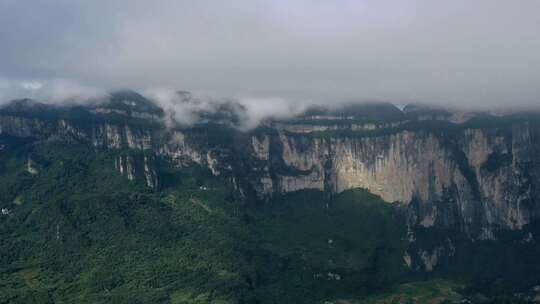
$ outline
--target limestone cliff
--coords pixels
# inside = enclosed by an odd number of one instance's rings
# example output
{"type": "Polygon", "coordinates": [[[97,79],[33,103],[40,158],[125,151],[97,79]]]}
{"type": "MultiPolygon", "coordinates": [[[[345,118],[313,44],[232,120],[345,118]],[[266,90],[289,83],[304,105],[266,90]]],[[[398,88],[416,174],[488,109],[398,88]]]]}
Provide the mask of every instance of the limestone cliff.
{"type": "MultiPolygon", "coordinates": [[[[312,115],[305,120],[269,122],[254,131],[242,131],[223,125],[206,124],[180,128],[167,128],[159,122],[160,112],[150,106],[123,102],[120,98],[112,107],[96,107],[74,110],[49,109],[47,113],[61,113],[56,115],[47,115],[9,108],[0,111],[0,134],[51,141],[84,142],[90,143],[98,149],[129,149],[145,151],[172,159],[179,165],[195,163],[208,167],[214,174],[230,178],[243,198],[264,200],[276,194],[305,189],[319,189],[331,194],[358,187],[365,188],[390,202],[400,202],[407,206],[408,222],[411,227],[436,227],[457,229],[476,239],[492,239],[497,230],[517,230],[539,217],[540,177],[540,124],[537,116],[517,117],[493,117],[485,121],[472,119],[458,124],[437,119],[430,120],[395,117],[381,122],[365,121],[347,116],[312,115]],[[137,106],[138,111],[132,110],[131,106],[137,106]]],[[[116,160],[116,170],[130,179],[140,179],[150,187],[159,187],[159,177],[149,156],[133,156],[123,155],[116,160]]]]}
{"type": "Polygon", "coordinates": [[[530,122],[516,122],[509,125],[485,128],[464,127],[457,130],[442,128],[409,129],[395,130],[389,134],[353,134],[329,136],[298,134],[278,131],[271,135],[253,136],[250,149],[252,157],[260,161],[259,178],[252,183],[261,198],[276,192],[286,192],[309,188],[335,192],[358,187],[365,188],[390,202],[399,201],[409,205],[409,223],[413,225],[458,228],[480,238],[492,238],[494,229],[519,229],[536,217],[539,178],[540,174],[540,124],[530,122]]]}

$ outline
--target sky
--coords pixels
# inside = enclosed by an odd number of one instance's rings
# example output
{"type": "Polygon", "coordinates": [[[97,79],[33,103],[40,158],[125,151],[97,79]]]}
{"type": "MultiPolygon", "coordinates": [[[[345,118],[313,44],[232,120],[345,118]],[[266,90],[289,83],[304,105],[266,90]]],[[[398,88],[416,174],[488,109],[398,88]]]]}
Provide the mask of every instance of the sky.
{"type": "Polygon", "coordinates": [[[29,97],[53,101],[96,96],[108,91],[128,88],[143,92],[186,90],[205,95],[240,99],[265,109],[286,104],[385,101],[401,104],[416,102],[466,107],[523,106],[540,105],[540,1],[460,0],[445,1],[419,0],[236,0],[229,1],[207,0],[31,0],[0,0],[0,102],[14,98],[29,97]]]}

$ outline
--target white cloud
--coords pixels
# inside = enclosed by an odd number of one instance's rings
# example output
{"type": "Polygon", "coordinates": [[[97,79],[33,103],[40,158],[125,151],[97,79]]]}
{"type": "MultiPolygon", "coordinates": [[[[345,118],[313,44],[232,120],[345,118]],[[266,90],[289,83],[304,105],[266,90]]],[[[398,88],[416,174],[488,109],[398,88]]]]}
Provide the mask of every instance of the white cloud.
{"type": "Polygon", "coordinates": [[[5,103],[11,100],[19,98],[29,98],[46,103],[86,103],[90,100],[99,98],[106,95],[105,91],[81,83],[73,80],[61,79],[35,80],[37,79],[10,79],[5,77],[0,79],[0,104],[5,103]]]}
{"type": "Polygon", "coordinates": [[[247,119],[243,125],[244,128],[250,129],[259,125],[261,121],[271,118],[279,119],[284,118],[288,118],[300,113],[307,105],[307,103],[299,102],[293,102],[277,97],[244,97],[239,99],[239,103],[245,107],[247,112],[247,119]]]}
{"type": "Polygon", "coordinates": [[[159,104],[167,113],[166,120],[166,125],[173,126],[178,123],[184,125],[191,125],[200,121],[200,115],[202,112],[211,113],[215,113],[224,105],[228,103],[237,106],[232,108],[240,118],[239,127],[243,129],[251,129],[257,127],[263,120],[271,118],[286,118],[291,117],[299,113],[306,108],[308,103],[300,102],[293,102],[277,97],[250,97],[228,98],[218,98],[200,93],[179,92],[171,89],[158,88],[145,91],[143,95],[159,104]]]}
{"type": "Polygon", "coordinates": [[[44,84],[42,82],[34,81],[22,81],[24,82],[20,82],[18,85],[25,90],[32,91],[38,90],[42,88],[44,84]]]}

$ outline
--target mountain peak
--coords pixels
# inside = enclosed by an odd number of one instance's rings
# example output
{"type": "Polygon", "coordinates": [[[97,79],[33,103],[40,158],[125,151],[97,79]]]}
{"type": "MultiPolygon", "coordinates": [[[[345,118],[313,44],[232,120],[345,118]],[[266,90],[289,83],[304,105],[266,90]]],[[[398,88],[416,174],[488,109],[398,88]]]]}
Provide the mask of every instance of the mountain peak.
{"type": "Polygon", "coordinates": [[[111,93],[107,99],[100,103],[95,107],[100,108],[104,108],[124,111],[129,112],[137,112],[154,114],[161,115],[163,114],[163,110],[157,105],[152,101],[146,98],[140,94],[134,91],[130,90],[119,90],[111,93]]]}

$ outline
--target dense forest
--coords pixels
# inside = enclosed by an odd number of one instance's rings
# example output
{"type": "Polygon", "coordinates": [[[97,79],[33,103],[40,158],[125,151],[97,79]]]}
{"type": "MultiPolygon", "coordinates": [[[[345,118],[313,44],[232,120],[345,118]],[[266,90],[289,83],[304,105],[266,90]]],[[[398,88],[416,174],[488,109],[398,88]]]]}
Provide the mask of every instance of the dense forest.
{"type": "MultiPolygon", "coordinates": [[[[465,293],[477,294],[485,290],[467,288],[463,283],[475,276],[460,277],[439,273],[428,277],[411,274],[404,260],[407,231],[401,205],[386,202],[362,189],[350,190],[333,196],[317,191],[299,191],[264,202],[247,202],[236,199],[229,181],[195,165],[178,167],[166,158],[157,158],[157,168],[163,181],[158,189],[150,189],[140,182],[127,180],[113,168],[117,156],[146,152],[129,150],[103,151],[84,145],[44,144],[4,136],[0,143],[0,236],[0,303],[325,303],[391,303],[408,299],[412,300],[463,301],[465,293]]],[[[471,267],[465,260],[460,267],[471,267]]],[[[489,283],[493,276],[481,278],[489,283]]],[[[488,303],[490,299],[480,297],[481,301],[488,303]]],[[[538,252],[530,251],[531,259],[538,252]]]]}

